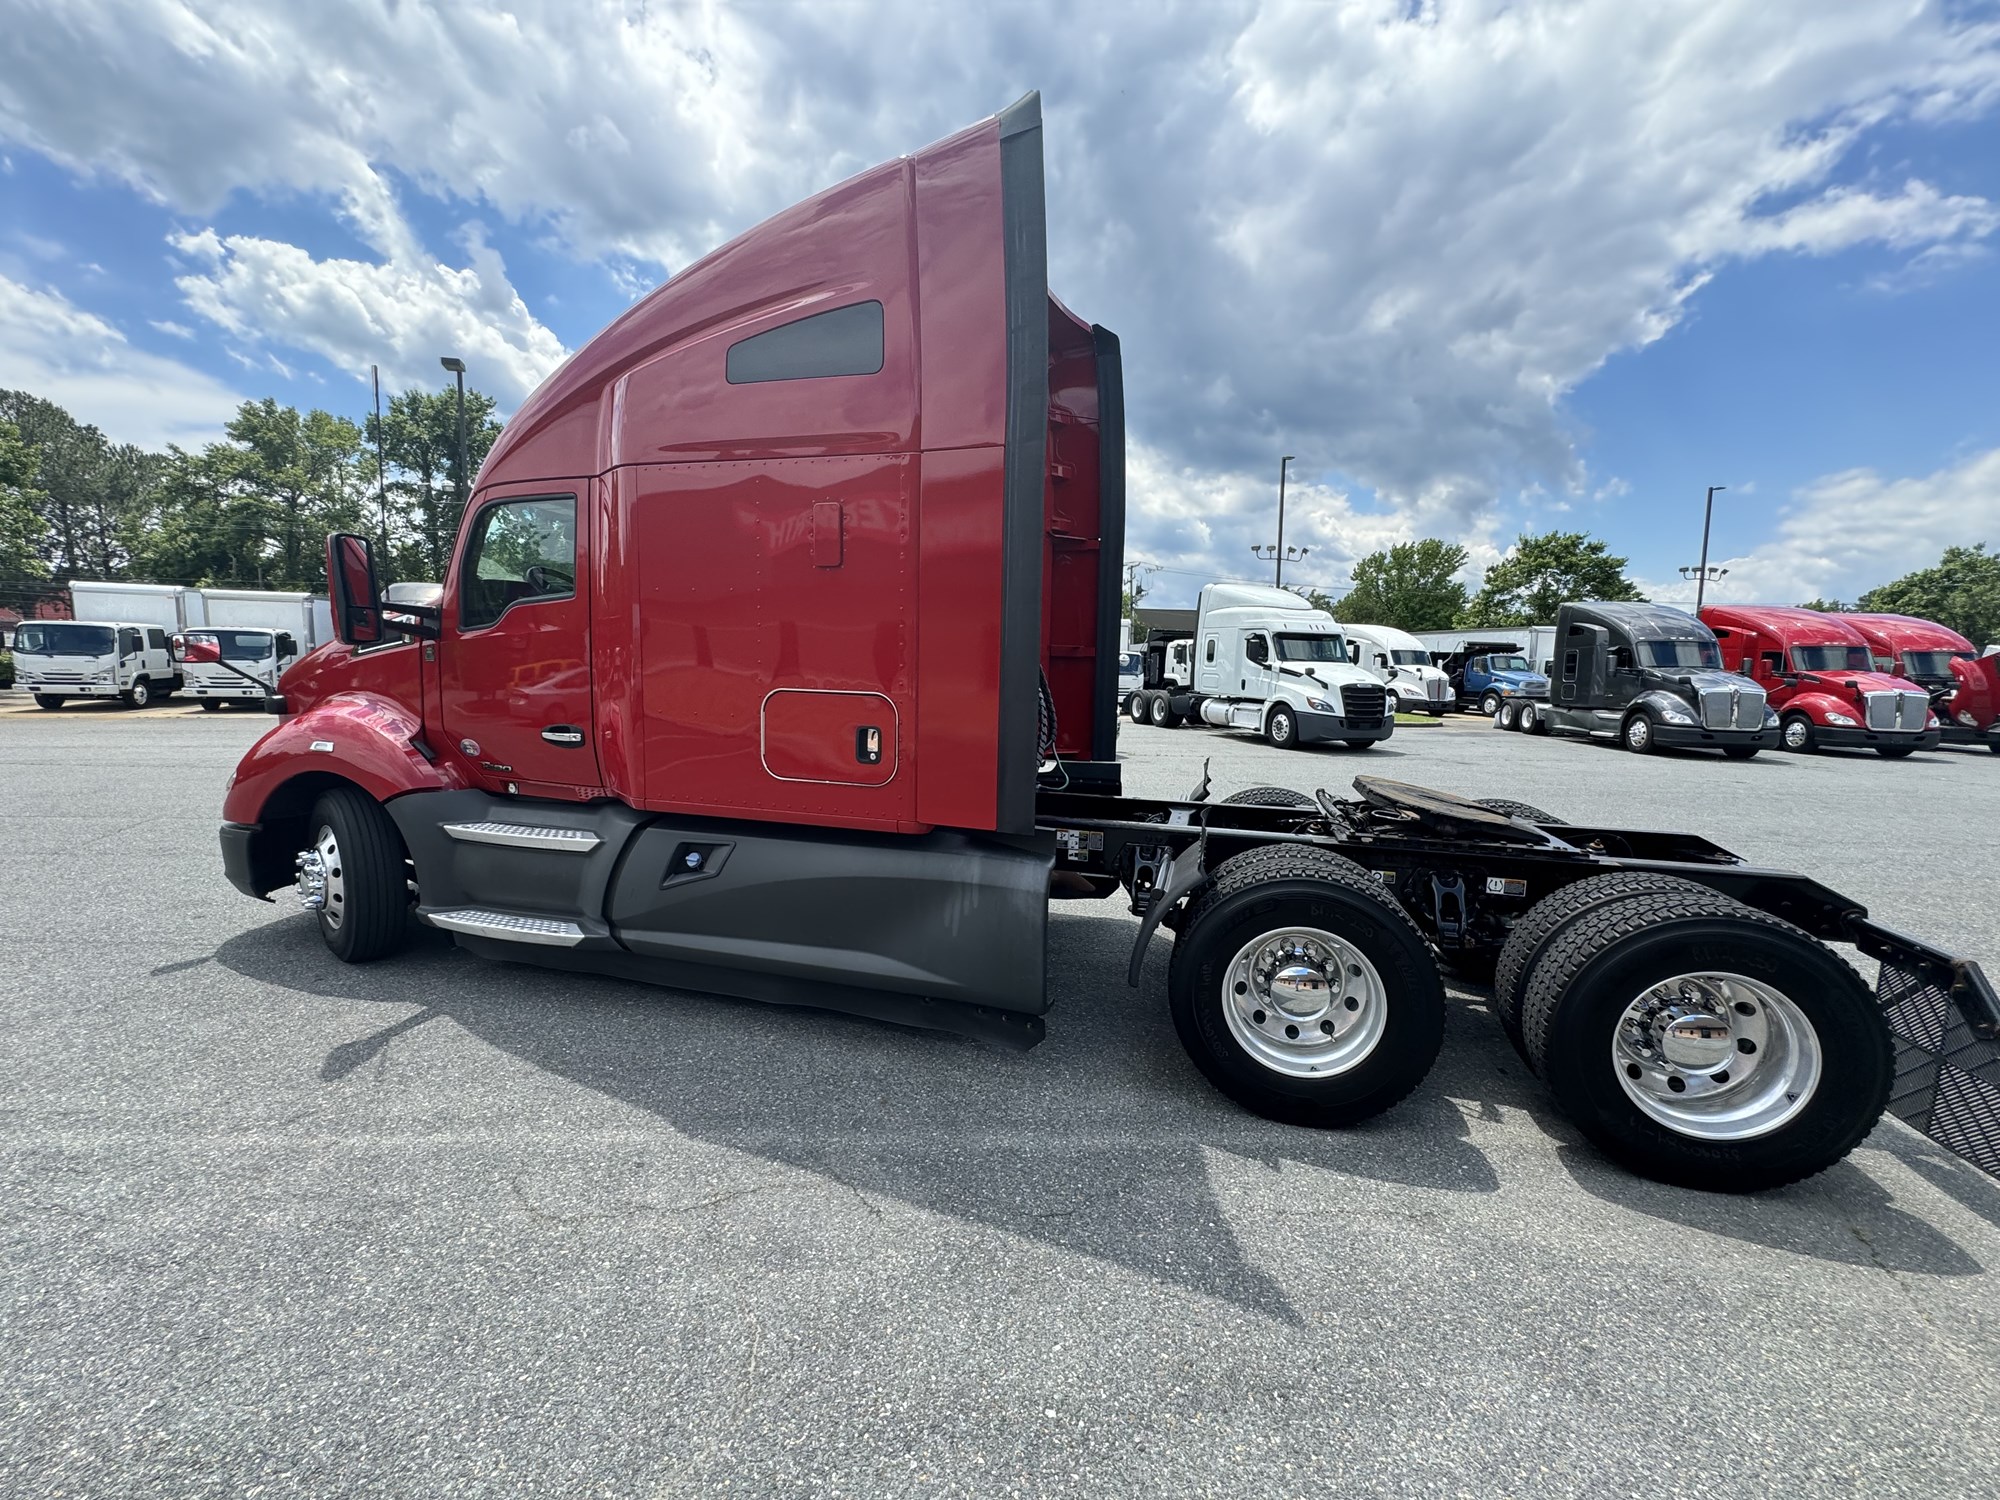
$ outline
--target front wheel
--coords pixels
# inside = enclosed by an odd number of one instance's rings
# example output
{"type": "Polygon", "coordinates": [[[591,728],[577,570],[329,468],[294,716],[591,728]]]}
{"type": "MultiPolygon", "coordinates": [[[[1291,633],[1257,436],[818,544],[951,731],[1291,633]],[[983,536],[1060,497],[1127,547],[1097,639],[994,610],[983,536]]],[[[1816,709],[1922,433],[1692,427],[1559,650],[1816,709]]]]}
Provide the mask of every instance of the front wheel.
{"type": "Polygon", "coordinates": [[[132,687],[119,695],[126,706],[137,709],[143,709],[151,703],[153,694],[150,684],[144,677],[134,680],[132,687]]]}
{"type": "Polygon", "coordinates": [[[366,962],[394,952],[407,937],[410,902],[405,848],[395,825],[378,803],[354,787],[340,787],[324,793],[316,802],[309,823],[311,842],[297,857],[297,887],[302,904],[315,912],[322,938],[333,955],[348,963],[366,962]]]}
{"type": "Polygon", "coordinates": [[[1627,719],[1621,731],[1621,742],[1628,751],[1639,754],[1651,754],[1656,747],[1652,723],[1644,712],[1637,712],[1627,719]]]}
{"type": "Polygon", "coordinates": [[[1490,690],[1480,699],[1480,711],[1489,718],[1498,714],[1504,701],[1499,693],[1490,690]]]}
{"type": "Polygon", "coordinates": [[[1850,1152],[1878,1122],[1895,1073],[1891,1038],[1879,1008],[1852,966],[1791,924],[1705,893],[1698,895],[1640,895],[1588,912],[1552,943],[1531,971],[1521,1018],[1527,1053],[1569,1118],[1604,1152],[1647,1178],[1710,1191],[1747,1192],[1779,1187],[1823,1170],[1850,1152]]]}
{"type": "Polygon", "coordinates": [[[1273,709],[1267,718],[1266,735],[1271,745],[1283,749],[1297,748],[1297,728],[1296,721],[1290,709],[1280,706],[1273,709]]]}
{"type": "Polygon", "coordinates": [[[34,701],[39,708],[51,711],[60,709],[67,700],[63,695],[34,693],[34,701]]]}
{"type": "Polygon", "coordinates": [[[1400,907],[1357,865],[1328,851],[1281,845],[1255,849],[1222,863],[1207,891],[1190,907],[1175,943],[1168,980],[1175,1028],[1193,1060],[1210,1082],[1239,1104],[1267,1118],[1315,1128],[1352,1124],[1386,1110],[1410,1094],[1427,1073],[1441,1048],[1445,1007],[1442,981],[1424,938],[1400,907]]]}
{"type": "Polygon", "coordinates": [[[1784,748],[1789,751],[1802,753],[1812,751],[1815,747],[1815,738],[1812,722],[1803,714],[1795,713],[1784,718],[1781,730],[1781,740],[1784,748]]]}

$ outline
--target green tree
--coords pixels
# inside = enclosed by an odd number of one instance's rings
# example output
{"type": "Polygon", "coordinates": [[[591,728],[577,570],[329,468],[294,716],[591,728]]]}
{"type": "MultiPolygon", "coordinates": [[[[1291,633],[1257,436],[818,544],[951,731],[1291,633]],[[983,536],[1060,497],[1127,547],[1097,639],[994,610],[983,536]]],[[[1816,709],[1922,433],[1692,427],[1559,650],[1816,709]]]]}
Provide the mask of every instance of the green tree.
{"type": "Polygon", "coordinates": [[[1819,612],[1836,613],[1850,612],[1854,607],[1838,600],[1816,597],[1811,600],[1803,602],[1798,607],[1819,612]]]}
{"type": "Polygon", "coordinates": [[[1609,555],[1607,545],[1582,533],[1552,532],[1534,536],[1520,535],[1512,552],[1486,570],[1481,590],[1468,604],[1456,623],[1468,628],[1533,624],[1552,621],[1560,604],[1571,600],[1640,601],[1643,597],[1624,575],[1627,558],[1609,555]]]}
{"type": "Polygon", "coordinates": [[[0,421],[0,602],[19,609],[32,595],[39,594],[49,575],[44,558],[49,530],[41,512],[46,499],[33,485],[39,469],[39,454],[22,439],[17,428],[10,422],[0,421]]]}
{"type": "Polygon", "coordinates": [[[1468,604],[1466,589],[1454,576],[1467,560],[1467,549],[1431,537],[1416,542],[1401,543],[1365,556],[1352,567],[1353,587],[1334,607],[1335,617],[1346,622],[1382,624],[1413,632],[1448,629],[1468,604]]]}
{"type": "Polygon", "coordinates": [[[1856,607],[1863,612],[1901,613],[1932,620],[1959,632],[1979,648],[2000,640],[2000,554],[1988,552],[1984,542],[1968,546],[1947,546],[1938,565],[1913,572],[1861,595],[1856,607]]]}
{"type": "MultiPolygon", "coordinates": [[[[413,388],[392,398],[381,422],[380,437],[388,466],[396,475],[387,486],[396,508],[387,572],[399,578],[442,579],[458,527],[457,399],[455,388],[436,392],[413,388]]],[[[468,469],[475,476],[502,427],[493,417],[494,398],[468,388],[466,398],[468,469]]],[[[369,416],[363,433],[370,453],[378,440],[376,418],[369,416]]]]}
{"type": "Polygon", "coordinates": [[[132,517],[155,477],[159,458],[130,445],[113,444],[98,428],[78,423],[60,406],[22,391],[0,391],[0,420],[10,423],[37,454],[34,503],[47,528],[38,553],[59,581],[78,576],[112,579],[121,576],[128,556],[132,517]]]}

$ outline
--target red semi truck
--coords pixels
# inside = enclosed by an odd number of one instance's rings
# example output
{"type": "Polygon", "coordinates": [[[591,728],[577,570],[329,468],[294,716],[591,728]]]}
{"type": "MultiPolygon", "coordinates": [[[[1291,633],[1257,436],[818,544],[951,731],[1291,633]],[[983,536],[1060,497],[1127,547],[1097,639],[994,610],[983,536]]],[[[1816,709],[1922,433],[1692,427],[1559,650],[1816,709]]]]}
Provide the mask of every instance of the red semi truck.
{"type": "Polygon", "coordinates": [[[1982,657],[1968,639],[1938,623],[1898,614],[1851,613],[1840,616],[1868,642],[1877,671],[1897,673],[1928,691],[1940,726],[1943,744],[1982,745],[2000,755],[2000,656],[1982,657]]]}
{"type": "Polygon", "coordinates": [[[1161,926],[1173,932],[1167,1008],[1195,1063],[1220,1090],[1271,1119],[1328,1127],[1371,1117],[1411,1093],[1437,1056],[1447,1011],[1439,961],[1496,971],[1495,1004],[1510,1035],[1589,1138],[1638,1171],[1695,1186],[1743,1191],[1795,1179],[1840,1158],[1877,1122],[1902,1063],[1930,1070],[1895,1105],[1941,1142],[2000,1172],[2000,1003],[1977,965],[1871,921],[1861,905],[1804,876],[1761,869],[1694,835],[1571,825],[1520,804],[1475,802],[1363,776],[1352,798],[1259,787],[1222,800],[1124,796],[1115,751],[1125,440],[1118,340],[1070,313],[1046,288],[1039,102],[1032,95],[994,119],[817,195],[687,268],[593,339],[522,406],[479,473],[444,581],[380,589],[366,538],[329,539],[336,639],[287,672],[272,705],[283,720],[244,756],[226,795],[220,845],[229,879],[258,898],[290,884],[339,959],[383,957],[423,921],[485,957],[853,1012],[1029,1046],[1042,1036],[1050,900],[1124,896],[1135,916],[1131,982],[1161,926]],[[1850,943],[1882,962],[1875,994],[1827,942],[1850,943]]]}
{"type": "Polygon", "coordinates": [[[1699,616],[1716,634],[1725,666],[1754,679],[1766,691],[1768,704],[1779,715],[1781,744],[1789,751],[1807,752],[1825,748],[1869,748],[1886,758],[1900,758],[1940,744],[1940,730],[1926,691],[1915,683],[1876,669],[1867,640],[1840,616],[1806,609],[1776,606],[1708,606],[1699,616]]]}

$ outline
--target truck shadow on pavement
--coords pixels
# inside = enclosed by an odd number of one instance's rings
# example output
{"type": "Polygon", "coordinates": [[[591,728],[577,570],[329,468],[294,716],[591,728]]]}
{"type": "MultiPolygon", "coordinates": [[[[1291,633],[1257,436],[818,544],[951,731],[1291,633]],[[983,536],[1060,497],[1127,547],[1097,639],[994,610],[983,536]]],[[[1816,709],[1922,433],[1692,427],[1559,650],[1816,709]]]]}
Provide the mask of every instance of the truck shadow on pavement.
{"type": "MultiPolygon", "coordinates": [[[[441,1018],[526,1063],[655,1116],[686,1136],[830,1179],[867,1197],[888,1198],[1098,1259],[1295,1324],[1302,1321],[1282,1287],[1242,1251],[1231,1212],[1268,1215],[1273,1175],[1322,1171],[1439,1196],[1424,1233],[1453,1234],[1452,1197],[1496,1192],[1500,1180],[1471,1135],[1459,1098],[1490,1120],[1501,1106],[1528,1111],[1551,1134],[1570,1135],[1514,1061],[1482,1012],[1455,1005],[1439,1067],[1407,1102],[1363,1127],[1333,1133],[1286,1127],[1246,1114],[1210,1088],[1183,1054],[1163,1004],[1165,944],[1157,945],[1139,992],[1124,985],[1124,942],[1107,940],[1104,917],[1051,916],[1049,966],[1057,991],[1048,1040],[1029,1054],[861,1019],[483,961],[458,952],[442,934],[425,931],[398,961],[362,969],[339,966],[304,919],[273,922],[225,942],[215,957],[227,969],[280,992],[397,1005],[398,1018],[313,1060],[321,1086],[353,1089],[405,1038],[441,1018]]],[[[1885,1193],[1852,1168],[1827,1197],[1839,1216],[1682,1192],[1635,1180],[1592,1158],[1577,1183],[1592,1195],[1721,1234],[1845,1262],[1869,1258],[1846,1225],[1862,1197],[1869,1222],[1897,1221],[1896,1232],[1875,1236],[1900,1268],[1966,1275],[1980,1268],[1934,1230],[1887,1205],[1885,1193]]],[[[1299,1195],[1299,1215],[1328,1215],[1324,1190],[1299,1195]]],[[[1381,1211],[1379,1192],[1356,1201],[1355,1218],[1381,1211]]],[[[1351,1234],[1355,1222],[1343,1213],[1327,1232],[1351,1234]]]]}

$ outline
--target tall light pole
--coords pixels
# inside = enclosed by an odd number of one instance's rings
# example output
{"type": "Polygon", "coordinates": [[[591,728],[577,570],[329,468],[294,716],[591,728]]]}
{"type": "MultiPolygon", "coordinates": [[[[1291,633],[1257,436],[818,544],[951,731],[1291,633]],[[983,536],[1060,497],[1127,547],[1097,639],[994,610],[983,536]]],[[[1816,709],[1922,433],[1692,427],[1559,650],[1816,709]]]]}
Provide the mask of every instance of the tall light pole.
{"type": "Polygon", "coordinates": [[[1705,585],[1709,577],[1708,560],[1713,500],[1714,493],[1725,490],[1726,486],[1711,485],[1707,489],[1705,509],[1703,539],[1697,579],[1697,616],[1701,610],[1705,596],[1705,585]]]}
{"type": "Polygon", "coordinates": [[[437,362],[458,377],[458,514],[452,517],[452,531],[455,535],[466,516],[466,486],[472,477],[466,473],[466,362],[445,353],[437,362]]]}
{"type": "Polygon", "coordinates": [[[1295,456],[1285,454],[1281,459],[1281,466],[1278,517],[1277,545],[1275,549],[1275,585],[1282,588],[1282,570],[1284,558],[1284,546],[1283,542],[1287,467],[1295,456]]]}
{"type": "Polygon", "coordinates": [[[371,377],[374,393],[375,423],[375,438],[378,461],[378,503],[380,514],[383,559],[386,567],[389,550],[389,525],[386,501],[386,473],[385,440],[381,408],[379,373],[379,366],[371,365],[371,377]]]}

